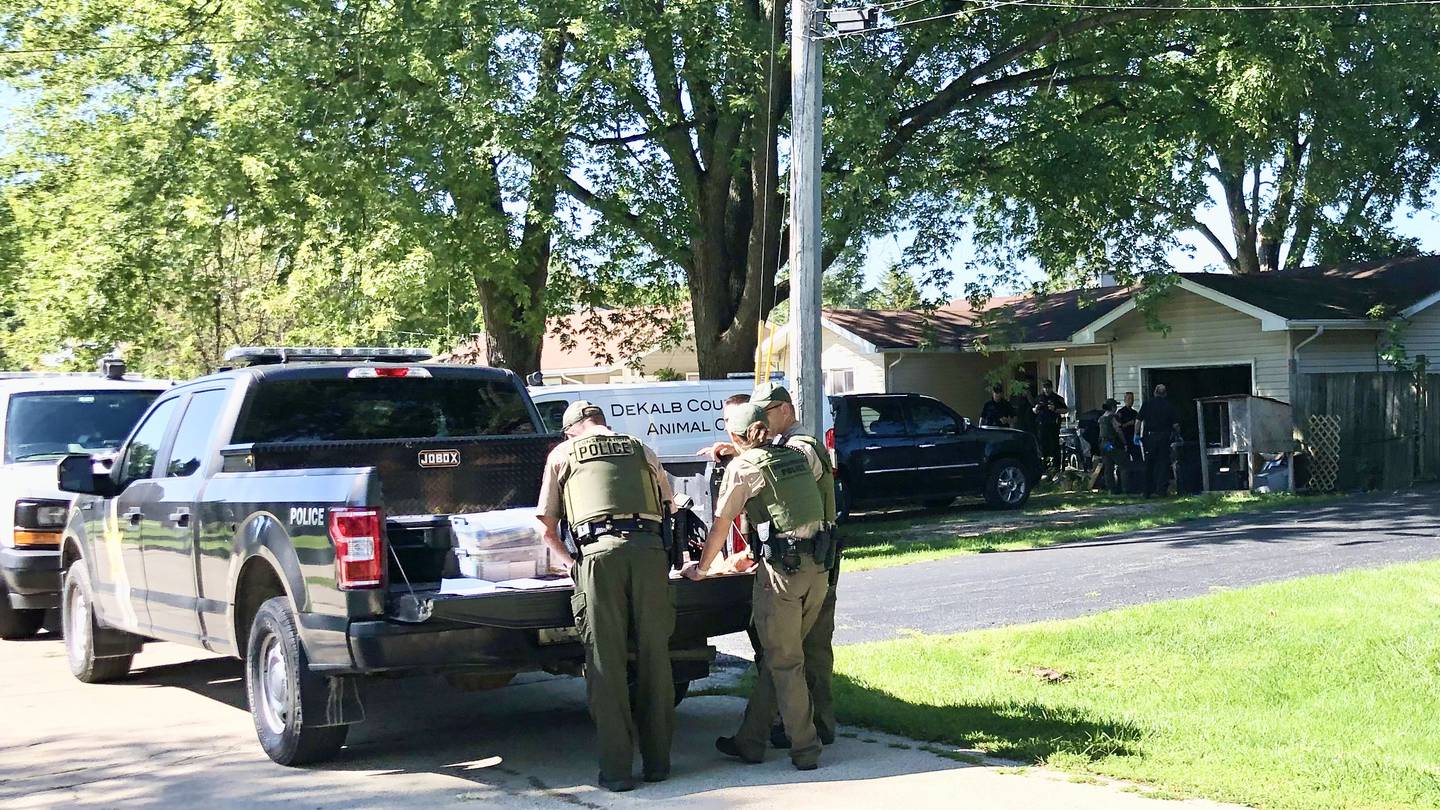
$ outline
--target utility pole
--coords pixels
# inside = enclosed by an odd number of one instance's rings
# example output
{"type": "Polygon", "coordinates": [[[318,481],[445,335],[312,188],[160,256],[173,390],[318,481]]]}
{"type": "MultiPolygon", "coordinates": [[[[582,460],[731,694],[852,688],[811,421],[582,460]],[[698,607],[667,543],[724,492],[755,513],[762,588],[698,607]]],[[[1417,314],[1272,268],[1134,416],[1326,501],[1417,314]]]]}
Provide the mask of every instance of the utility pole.
{"type": "Polygon", "coordinates": [[[796,410],[802,431],[818,438],[822,436],[823,415],[826,404],[821,365],[821,197],[820,178],[822,106],[822,41],[815,36],[819,32],[817,0],[791,0],[792,117],[790,187],[790,296],[791,346],[789,375],[793,385],[796,410]]]}
{"type": "Polygon", "coordinates": [[[818,0],[791,0],[792,113],[790,187],[790,253],[788,259],[791,277],[790,310],[791,348],[789,373],[801,430],[821,439],[827,403],[822,374],[821,273],[822,230],[821,226],[822,38],[821,16],[839,33],[859,33],[876,27],[879,13],[875,7],[818,9],[818,0]]]}

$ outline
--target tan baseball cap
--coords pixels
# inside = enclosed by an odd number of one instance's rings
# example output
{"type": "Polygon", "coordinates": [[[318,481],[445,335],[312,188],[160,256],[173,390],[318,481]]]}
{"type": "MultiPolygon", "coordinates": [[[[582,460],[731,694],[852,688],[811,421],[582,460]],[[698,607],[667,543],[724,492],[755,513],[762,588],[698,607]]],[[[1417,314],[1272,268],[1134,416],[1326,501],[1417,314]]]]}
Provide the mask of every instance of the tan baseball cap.
{"type": "Polygon", "coordinates": [[[564,411],[560,427],[563,432],[584,419],[595,416],[603,416],[603,410],[598,406],[586,400],[578,400],[569,404],[564,411]]]}

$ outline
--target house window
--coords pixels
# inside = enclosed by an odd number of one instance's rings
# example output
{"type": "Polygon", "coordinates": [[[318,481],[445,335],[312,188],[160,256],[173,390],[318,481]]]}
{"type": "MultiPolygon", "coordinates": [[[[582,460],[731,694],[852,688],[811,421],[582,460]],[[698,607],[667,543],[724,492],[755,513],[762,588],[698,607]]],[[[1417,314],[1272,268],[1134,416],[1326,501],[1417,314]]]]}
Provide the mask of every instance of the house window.
{"type": "Polygon", "coordinates": [[[839,395],[851,392],[854,387],[854,374],[853,369],[845,368],[829,369],[823,372],[824,384],[827,395],[839,395]]]}

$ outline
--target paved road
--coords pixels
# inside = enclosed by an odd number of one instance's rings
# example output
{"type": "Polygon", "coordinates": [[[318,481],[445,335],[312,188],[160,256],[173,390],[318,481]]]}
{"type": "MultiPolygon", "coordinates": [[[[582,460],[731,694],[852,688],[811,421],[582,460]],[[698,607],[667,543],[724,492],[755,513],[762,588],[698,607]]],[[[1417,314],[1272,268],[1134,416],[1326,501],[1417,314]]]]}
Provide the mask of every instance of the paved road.
{"type": "Polygon", "coordinates": [[[905,631],[942,633],[1084,615],[1127,605],[1201,595],[1217,589],[1388,564],[1440,558],[1440,489],[1429,488],[1400,494],[1370,495],[1308,505],[1303,499],[1293,508],[1202,521],[1112,538],[1035,550],[974,555],[845,575],[841,585],[836,642],[846,644],[890,638],[905,631]]]}
{"type": "Polygon", "coordinates": [[[975,810],[1024,810],[1049,806],[1078,810],[1205,810],[1217,804],[1141,798],[1112,785],[1077,784],[1037,769],[1018,776],[997,767],[967,765],[887,735],[850,731],[825,751],[821,770],[798,774],[781,755],[751,767],[718,757],[711,747],[715,737],[733,732],[744,704],[731,697],[692,698],[680,706],[672,779],[628,794],[608,794],[595,787],[594,736],[585,710],[583,681],[528,677],[505,689],[481,693],[459,693],[437,677],[372,682],[365,686],[368,720],[353,729],[347,748],[335,762],[304,769],[275,766],[261,753],[244,702],[239,662],[217,658],[196,659],[194,650],[155,643],[137,658],[138,670],[124,682],[86,687],[69,677],[59,640],[44,638],[27,642],[0,642],[0,808],[277,808],[308,810],[453,807],[586,808],[683,806],[697,810],[784,807],[802,810],[904,806],[908,810],[953,809],[957,795],[975,810]]]}

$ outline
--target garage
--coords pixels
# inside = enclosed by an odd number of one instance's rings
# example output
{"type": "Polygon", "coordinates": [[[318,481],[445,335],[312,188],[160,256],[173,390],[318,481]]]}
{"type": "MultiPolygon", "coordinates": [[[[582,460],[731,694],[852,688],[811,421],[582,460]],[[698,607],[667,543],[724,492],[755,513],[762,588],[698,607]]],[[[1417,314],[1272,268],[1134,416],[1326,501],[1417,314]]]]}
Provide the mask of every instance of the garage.
{"type": "Polygon", "coordinates": [[[1253,365],[1248,364],[1178,367],[1143,368],[1144,392],[1151,393],[1156,385],[1165,384],[1181,424],[1182,436],[1188,440],[1196,440],[1198,427],[1194,400],[1208,397],[1252,394],[1253,390],[1253,365]]]}

